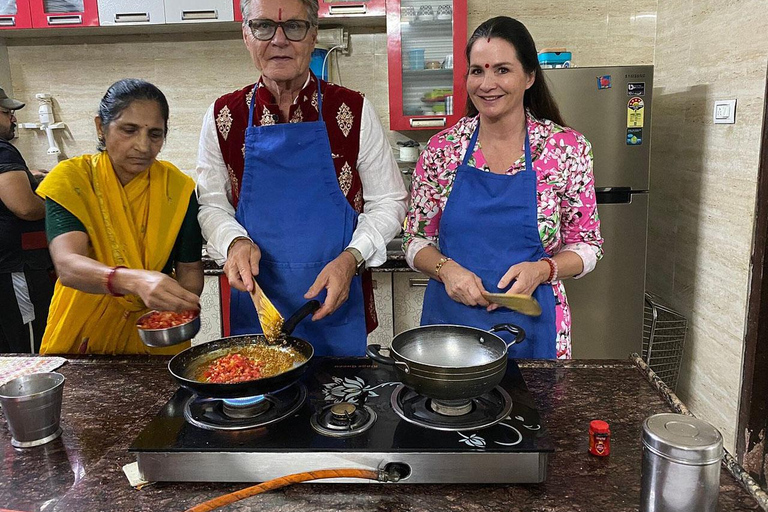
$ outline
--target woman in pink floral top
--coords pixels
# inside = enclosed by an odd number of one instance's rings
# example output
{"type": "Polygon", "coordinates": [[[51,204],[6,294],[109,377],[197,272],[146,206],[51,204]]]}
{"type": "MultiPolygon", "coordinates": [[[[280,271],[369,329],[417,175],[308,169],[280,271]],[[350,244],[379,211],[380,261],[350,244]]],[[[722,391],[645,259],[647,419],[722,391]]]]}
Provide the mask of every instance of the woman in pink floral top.
{"type": "Polygon", "coordinates": [[[524,327],[527,341],[509,348],[511,357],[564,358],[571,357],[570,312],[562,279],[580,277],[591,271],[602,256],[602,240],[596,205],[591,144],[579,133],[565,126],[544,81],[533,40],[522,23],[507,17],[496,17],[478,27],[467,45],[469,112],[456,125],[434,136],[421,156],[413,177],[410,208],[406,221],[404,247],[409,266],[430,276],[421,324],[456,323],[487,329],[504,322],[524,327]],[[541,317],[527,317],[490,303],[482,296],[485,291],[533,295],[543,305],[541,317]]]}

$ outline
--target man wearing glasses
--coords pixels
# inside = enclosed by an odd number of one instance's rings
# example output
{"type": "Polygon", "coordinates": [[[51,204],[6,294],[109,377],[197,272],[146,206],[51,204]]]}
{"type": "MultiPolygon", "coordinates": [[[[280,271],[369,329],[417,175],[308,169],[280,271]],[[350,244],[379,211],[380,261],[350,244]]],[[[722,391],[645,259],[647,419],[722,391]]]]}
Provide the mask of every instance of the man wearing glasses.
{"type": "Polygon", "coordinates": [[[24,107],[24,103],[8,97],[0,87],[0,312],[0,352],[33,352],[37,350],[42,337],[52,290],[47,270],[51,265],[47,252],[44,231],[45,208],[43,200],[34,194],[38,183],[29,170],[21,154],[10,142],[16,135],[16,122],[15,111],[24,107]],[[38,268],[30,263],[39,259],[36,255],[38,251],[46,254],[41,258],[47,262],[46,268],[38,268]],[[29,258],[34,251],[35,257],[29,258]]]}
{"type": "Polygon", "coordinates": [[[300,323],[294,335],[310,341],[319,355],[363,355],[367,333],[377,326],[370,271],[357,275],[366,266],[378,266],[386,261],[386,243],[399,233],[406,209],[407,194],[385,134],[372,105],[359,93],[318,79],[308,70],[317,35],[318,0],[242,0],[244,42],[261,77],[257,83],[219,98],[209,109],[203,121],[197,166],[200,209],[199,220],[212,257],[223,264],[232,289],[230,320],[233,335],[261,332],[248,292],[253,290],[252,275],[283,316],[292,314],[305,300],[317,297],[323,303],[311,320],[300,323]]]}

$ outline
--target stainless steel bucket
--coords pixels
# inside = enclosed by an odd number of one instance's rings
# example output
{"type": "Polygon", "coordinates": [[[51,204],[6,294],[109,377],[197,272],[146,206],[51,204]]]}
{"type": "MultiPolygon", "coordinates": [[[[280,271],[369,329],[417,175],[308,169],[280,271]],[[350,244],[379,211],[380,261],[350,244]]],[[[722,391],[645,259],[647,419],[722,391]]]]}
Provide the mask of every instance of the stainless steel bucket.
{"type": "Polygon", "coordinates": [[[57,372],[35,374],[19,377],[8,382],[0,387],[0,402],[12,436],[12,445],[21,448],[26,448],[42,445],[56,438],[61,434],[60,421],[64,382],[65,377],[57,372]]]}
{"type": "Polygon", "coordinates": [[[711,424],[699,419],[681,414],[663,413],[648,417],[643,424],[642,434],[643,448],[640,512],[716,512],[719,492],[721,459],[723,455],[722,436],[711,424]]]}

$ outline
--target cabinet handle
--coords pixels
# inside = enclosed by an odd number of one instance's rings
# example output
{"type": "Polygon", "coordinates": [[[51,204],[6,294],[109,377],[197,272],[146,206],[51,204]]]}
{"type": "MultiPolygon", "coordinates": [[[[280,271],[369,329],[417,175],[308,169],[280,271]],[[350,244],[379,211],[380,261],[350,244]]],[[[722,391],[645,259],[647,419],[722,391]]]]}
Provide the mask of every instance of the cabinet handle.
{"type": "Polygon", "coordinates": [[[355,4],[357,5],[335,6],[329,6],[329,15],[341,15],[362,14],[366,13],[366,4],[355,4]]]}
{"type": "Polygon", "coordinates": [[[429,282],[429,278],[409,278],[409,286],[412,287],[425,287],[427,286],[429,282]]]}
{"type": "Polygon", "coordinates": [[[214,9],[209,10],[198,10],[182,11],[182,15],[181,17],[183,21],[192,20],[197,20],[218,19],[218,11],[214,9]]]}
{"type": "Polygon", "coordinates": [[[411,127],[442,127],[446,126],[446,118],[442,117],[443,118],[413,118],[409,120],[411,127]]]}
{"type": "Polygon", "coordinates": [[[116,23],[141,22],[150,22],[150,16],[148,12],[144,12],[142,13],[116,13],[114,17],[115,24],[116,23]]]}
{"type": "Polygon", "coordinates": [[[47,24],[50,25],[81,24],[82,24],[82,15],[69,15],[67,16],[47,16],[47,24]]]}
{"type": "Polygon", "coordinates": [[[7,17],[0,17],[0,26],[15,26],[15,17],[11,16],[7,17]]]}

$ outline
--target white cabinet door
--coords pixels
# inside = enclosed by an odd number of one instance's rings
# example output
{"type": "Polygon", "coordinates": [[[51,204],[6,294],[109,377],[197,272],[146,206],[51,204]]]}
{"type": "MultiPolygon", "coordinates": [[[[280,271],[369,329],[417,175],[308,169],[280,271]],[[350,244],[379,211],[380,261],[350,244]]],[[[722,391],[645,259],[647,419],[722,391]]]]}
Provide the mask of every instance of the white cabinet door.
{"type": "Polygon", "coordinates": [[[421,273],[413,272],[393,272],[393,288],[394,334],[396,335],[406,330],[419,326],[425,289],[429,279],[421,273]]]}
{"type": "Polygon", "coordinates": [[[98,0],[99,21],[100,25],[130,25],[161,24],[165,24],[165,10],[163,0],[98,0]]]}
{"type": "Polygon", "coordinates": [[[220,21],[234,21],[234,13],[233,2],[230,0],[165,0],[165,17],[167,23],[194,23],[220,21]]]}
{"type": "Polygon", "coordinates": [[[373,272],[374,294],[375,302],[379,325],[375,330],[368,335],[368,344],[378,344],[384,347],[389,347],[393,336],[393,332],[392,273],[386,272],[373,272]]]}
{"type": "Polygon", "coordinates": [[[200,298],[201,310],[201,328],[198,334],[192,341],[192,345],[195,345],[221,338],[223,336],[222,332],[221,311],[219,284],[218,276],[205,276],[204,281],[204,288],[200,298]]]}

